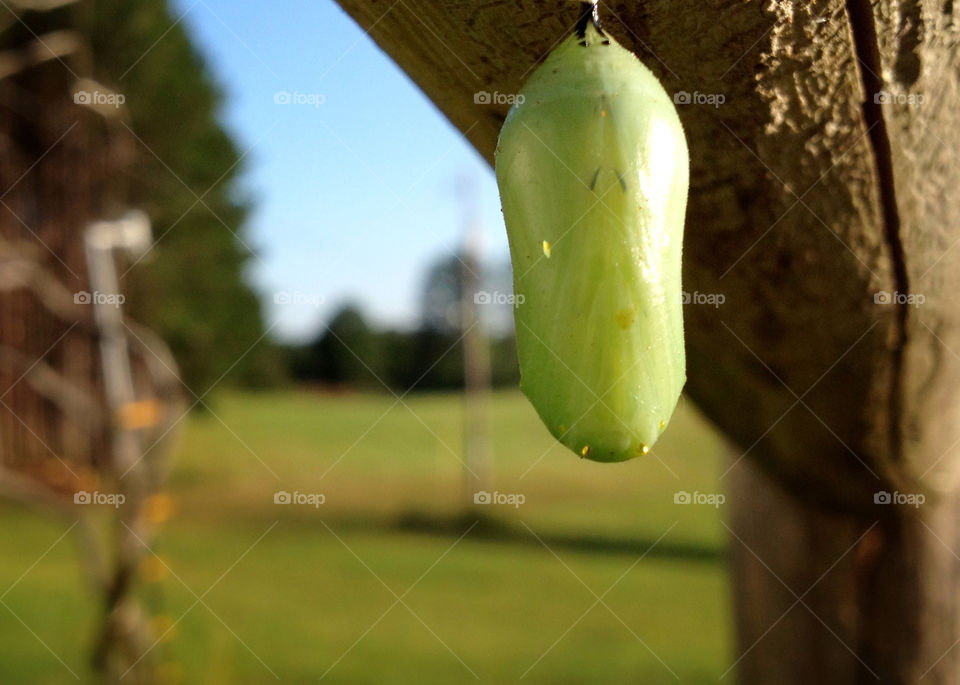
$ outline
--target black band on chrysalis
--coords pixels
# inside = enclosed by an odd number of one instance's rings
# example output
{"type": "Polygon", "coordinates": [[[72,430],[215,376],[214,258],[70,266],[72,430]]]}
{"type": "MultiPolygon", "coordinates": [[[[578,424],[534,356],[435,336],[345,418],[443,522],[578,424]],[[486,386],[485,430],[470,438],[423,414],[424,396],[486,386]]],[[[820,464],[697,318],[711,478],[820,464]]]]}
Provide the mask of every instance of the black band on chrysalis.
{"type": "MultiPolygon", "coordinates": [[[[575,31],[576,35],[580,38],[580,45],[587,47],[586,34],[586,30],[588,23],[593,25],[599,34],[604,35],[599,16],[597,1],[591,2],[580,2],[580,15],[576,24],[575,31]]],[[[603,44],[609,44],[609,41],[605,40],[603,44]]]]}

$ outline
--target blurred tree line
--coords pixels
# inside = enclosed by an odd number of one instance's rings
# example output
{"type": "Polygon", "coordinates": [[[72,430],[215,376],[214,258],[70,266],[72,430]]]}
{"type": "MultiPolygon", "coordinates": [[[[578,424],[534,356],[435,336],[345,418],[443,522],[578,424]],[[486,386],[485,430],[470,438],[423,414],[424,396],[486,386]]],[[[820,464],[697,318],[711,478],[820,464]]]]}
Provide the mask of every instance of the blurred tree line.
{"type": "MultiPolygon", "coordinates": [[[[129,174],[119,180],[130,205],[147,210],[153,224],[155,247],[124,276],[122,284],[132,316],[158,332],[172,349],[187,387],[200,396],[219,381],[251,387],[275,385],[289,380],[378,390],[384,383],[399,392],[411,388],[450,388],[463,386],[463,355],[460,324],[464,297],[462,263],[456,255],[438,261],[426,273],[419,326],[413,330],[379,330],[369,325],[357,304],[345,304],[306,346],[283,346],[267,337],[260,301],[244,275],[253,253],[244,229],[251,205],[240,184],[244,155],[219,121],[224,98],[181,22],[173,14],[168,2],[139,3],[126,0],[100,0],[82,5],[77,22],[90,47],[92,77],[125,97],[124,124],[136,142],[129,174]]],[[[514,385],[519,381],[510,306],[490,302],[477,307],[484,328],[490,332],[492,381],[496,385],[514,385]]],[[[489,269],[481,285],[499,293],[511,293],[509,265],[489,269]]]]}
{"type": "Polygon", "coordinates": [[[122,281],[132,315],[159,333],[168,342],[178,361],[183,382],[197,394],[202,394],[218,379],[229,372],[228,381],[256,385],[276,382],[286,374],[280,351],[265,338],[258,343],[265,330],[259,299],[245,279],[245,266],[253,255],[243,236],[250,205],[239,184],[243,155],[218,120],[223,98],[203,60],[167,2],[131,2],[127,0],[100,0],[82,5],[77,22],[90,46],[93,78],[125,96],[126,122],[137,142],[130,174],[117,181],[126,185],[124,194],[130,205],[144,209],[151,217],[156,245],[144,260],[133,267],[122,281]]]}
{"type": "Polygon", "coordinates": [[[358,304],[343,305],[308,345],[290,349],[292,375],[300,381],[349,386],[361,389],[381,389],[385,385],[399,394],[414,386],[418,389],[442,389],[461,388],[464,383],[462,333],[463,306],[476,306],[479,322],[489,336],[491,381],[494,386],[516,386],[520,379],[513,331],[511,306],[493,295],[512,292],[509,263],[485,270],[478,288],[465,293],[463,264],[457,255],[438,260],[427,272],[421,297],[421,314],[419,326],[413,330],[377,330],[369,324],[358,304]]]}

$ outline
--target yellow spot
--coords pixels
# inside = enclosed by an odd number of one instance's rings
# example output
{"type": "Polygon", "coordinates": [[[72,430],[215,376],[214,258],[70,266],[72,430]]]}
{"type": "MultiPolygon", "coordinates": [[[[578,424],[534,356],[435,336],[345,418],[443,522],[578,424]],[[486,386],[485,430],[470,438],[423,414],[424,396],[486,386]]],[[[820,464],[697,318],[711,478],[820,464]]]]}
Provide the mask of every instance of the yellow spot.
{"type": "Polygon", "coordinates": [[[667,425],[665,420],[661,420],[659,423],[659,430],[661,433],[664,429],[665,431],[666,425],[667,425]]]}
{"type": "Polygon", "coordinates": [[[605,110],[601,110],[600,115],[602,117],[608,116],[607,115],[607,110],[603,109],[605,110]]]}
{"type": "Polygon", "coordinates": [[[160,582],[165,578],[168,572],[168,568],[164,563],[161,558],[155,555],[151,555],[143,559],[140,564],[140,573],[145,582],[160,582]]]}
{"type": "Polygon", "coordinates": [[[551,243],[545,240],[542,243],[542,247],[543,253],[547,258],[551,258],[551,243]]]}
{"type": "Polygon", "coordinates": [[[585,445],[581,450],[581,453],[582,457],[586,457],[590,454],[591,449],[589,445],[585,445]]]}
{"type": "Polygon", "coordinates": [[[621,310],[616,313],[615,317],[618,324],[621,328],[625,329],[634,323],[635,319],[633,308],[627,308],[621,310]]]}
{"type": "Polygon", "coordinates": [[[645,444],[641,444],[638,448],[637,450],[638,454],[643,455],[644,455],[648,454],[650,450],[649,446],[645,444]]]}
{"type": "Polygon", "coordinates": [[[152,399],[123,404],[117,411],[117,420],[121,427],[131,430],[151,427],[157,425],[162,421],[164,414],[164,406],[159,402],[152,399]]]}
{"type": "Polygon", "coordinates": [[[167,520],[175,510],[176,506],[173,497],[168,493],[164,492],[160,492],[147,498],[144,504],[144,514],[147,520],[153,524],[160,524],[167,520]]]}
{"type": "Polygon", "coordinates": [[[563,424],[559,424],[558,426],[558,430],[561,434],[565,434],[567,429],[565,425],[563,424]]]}

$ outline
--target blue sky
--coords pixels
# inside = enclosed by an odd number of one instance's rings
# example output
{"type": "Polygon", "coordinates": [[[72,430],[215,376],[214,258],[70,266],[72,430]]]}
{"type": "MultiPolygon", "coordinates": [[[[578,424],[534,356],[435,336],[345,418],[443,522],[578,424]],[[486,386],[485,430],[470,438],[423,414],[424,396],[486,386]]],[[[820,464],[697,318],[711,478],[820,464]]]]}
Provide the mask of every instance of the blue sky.
{"type": "Polygon", "coordinates": [[[490,259],[506,260],[507,246],[493,171],[413,83],[332,0],[290,0],[279,4],[222,0],[173,0],[172,7],[194,39],[227,97],[222,119],[246,155],[244,185],[257,204],[247,228],[246,240],[260,255],[250,261],[250,280],[262,294],[267,317],[276,338],[298,341],[310,336],[344,300],[360,301],[375,324],[407,326],[415,322],[425,266],[458,246],[465,218],[457,190],[457,178],[471,179],[484,232],[484,253],[490,259]],[[274,294],[290,293],[292,304],[275,304],[274,294]],[[290,93],[291,104],[274,102],[278,92],[290,93]]]}

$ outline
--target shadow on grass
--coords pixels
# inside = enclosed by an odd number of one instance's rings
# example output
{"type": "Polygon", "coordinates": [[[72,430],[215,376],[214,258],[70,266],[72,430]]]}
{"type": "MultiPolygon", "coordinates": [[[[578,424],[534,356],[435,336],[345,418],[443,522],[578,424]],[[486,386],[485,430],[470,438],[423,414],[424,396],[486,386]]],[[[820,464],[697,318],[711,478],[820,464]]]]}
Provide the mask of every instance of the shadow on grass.
{"type": "Polygon", "coordinates": [[[469,512],[447,516],[411,511],[395,517],[348,517],[332,519],[342,528],[399,532],[442,537],[458,537],[470,528],[469,536],[471,540],[540,547],[545,545],[554,550],[568,550],[599,554],[639,556],[710,563],[717,563],[725,558],[724,547],[685,542],[672,542],[666,539],[617,537],[592,534],[564,534],[548,531],[537,530],[535,534],[521,525],[479,512],[469,512]]]}

